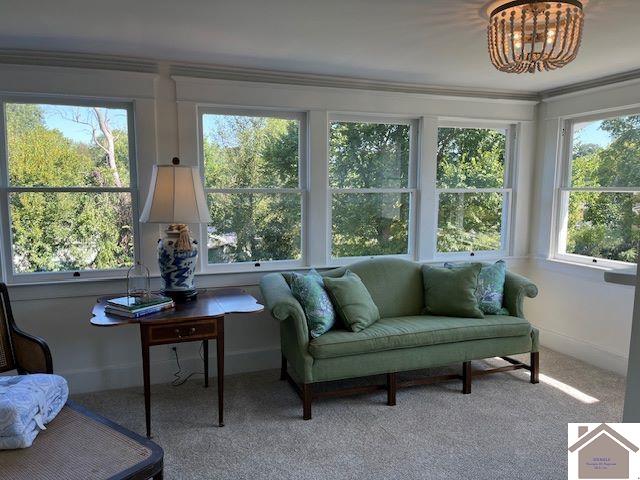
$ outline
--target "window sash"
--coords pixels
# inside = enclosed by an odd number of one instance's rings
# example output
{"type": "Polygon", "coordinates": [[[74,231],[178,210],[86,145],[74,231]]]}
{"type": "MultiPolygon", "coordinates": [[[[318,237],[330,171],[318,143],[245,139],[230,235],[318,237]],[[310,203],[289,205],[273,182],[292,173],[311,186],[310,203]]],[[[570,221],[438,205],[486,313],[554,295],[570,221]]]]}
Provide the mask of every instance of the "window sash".
{"type": "Polygon", "coordinates": [[[556,238],[555,255],[552,257],[563,261],[602,267],[622,268],[634,264],[634,262],[628,262],[600,257],[596,257],[572,253],[566,251],[568,239],[568,213],[570,193],[575,192],[610,193],[640,194],[640,187],[579,187],[575,188],[561,187],[557,189],[559,193],[558,228],[556,238]]]}
{"type": "Polygon", "coordinates": [[[2,268],[7,284],[22,284],[69,281],[74,282],[95,279],[122,278],[125,268],[111,269],[92,269],[61,271],[19,273],[14,270],[12,225],[9,205],[11,193],[33,192],[38,193],[54,192],[65,193],[129,193],[131,197],[133,240],[133,250],[134,256],[132,265],[140,260],[139,204],[137,178],[136,136],[133,103],[82,97],[69,98],[47,97],[25,94],[23,95],[8,95],[0,96],[0,215],[3,219],[0,223],[2,268]],[[57,105],[75,107],[101,107],[125,110],[127,114],[127,122],[129,169],[128,187],[49,187],[43,186],[33,187],[13,186],[9,184],[9,157],[6,126],[6,103],[57,105]]]}
{"type": "Polygon", "coordinates": [[[435,224],[434,239],[435,251],[434,258],[438,260],[478,258],[488,257],[507,256],[509,252],[512,210],[513,189],[509,188],[500,188],[502,189],[491,188],[481,189],[472,188],[468,189],[436,189],[435,216],[436,221],[435,224]],[[502,209],[501,216],[500,249],[496,250],[477,250],[457,252],[455,251],[439,251],[437,246],[438,242],[439,223],[440,215],[440,198],[441,194],[452,194],[450,193],[468,195],[488,193],[499,193],[503,195],[502,209]]]}
{"type": "Polygon", "coordinates": [[[306,265],[307,254],[307,216],[308,206],[307,171],[308,145],[307,114],[303,112],[272,109],[232,108],[221,106],[201,106],[197,108],[198,118],[198,151],[200,172],[205,194],[247,194],[252,193],[275,194],[279,193],[300,195],[301,210],[300,215],[301,254],[299,259],[257,261],[218,263],[209,263],[207,243],[208,238],[207,225],[199,225],[199,233],[200,245],[206,247],[200,252],[199,263],[200,271],[207,273],[226,273],[251,272],[302,267],[306,265]],[[204,186],[205,165],[204,156],[204,138],[203,119],[206,114],[217,115],[276,118],[298,121],[298,188],[276,187],[245,187],[217,188],[204,186]]]}
{"type": "Polygon", "coordinates": [[[306,209],[306,197],[305,192],[300,189],[221,189],[224,191],[209,191],[214,189],[209,189],[204,193],[207,198],[209,194],[228,195],[259,194],[268,195],[275,195],[279,194],[292,195],[296,195],[300,200],[300,259],[254,260],[210,263],[208,259],[209,248],[208,247],[208,224],[203,226],[202,231],[202,235],[204,239],[201,245],[205,246],[200,253],[201,259],[207,267],[216,271],[225,270],[231,271],[235,268],[244,269],[254,271],[264,266],[272,267],[276,265],[293,267],[302,266],[305,258],[304,242],[305,238],[304,225],[304,213],[306,209]]]}
{"type": "Polygon", "coordinates": [[[415,234],[415,220],[417,213],[416,197],[417,189],[401,188],[391,189],[369,188],[363,189],[329,189],[329,195],[328,200],[329,206],[328,211],[329,217],[328,230],[329,240],[327,244],[327,249],[326,256],[330,265],[345,265],[359,260],[382,257],[391,257],[409,259],[415,258],[415,247],[416,243],[415,234]],[[376,255],[342,256],[333,256],[333,218],[332,214],[333,196],[342,194],[409,194],[409,200],[408,226],[407,237],[407,253],[376,255]]]}
{"type": "Polygon", "coordinates": [[[437,188],[438,181],[437,176],[437,158],[433,158],[436,163],[435,189],[436,195],[434,207],[435,228],[433,234],[434,260],[452,260],[473,258],[477,259],[500,257],[510,255],[511,233],[511,228],[513,213],[514,154],[516,141],[516,130],[514,125],[492,122],[485,122],[479,121],[469,122],[452,119],[441,121],[438,125],[438,131],[442,128],[494,130],[505,133],[505,141],[503,187],[493,188],[479,188],[475,187],[457,188],[437,188]],[[437,239],[439,229],[440,195],[444,193],[459,193],[463,194],[486,193],[503,193],[503,201],[501,227],[501,248],[497,250],[478,250],[466,252],[453,252],[439,251],[437,239]]]}
{"type": "MultiPolygon", "coordinates": [[[[417,159],[419,147],[418,140],[419,120],[403,117],[364,115],[336,114],[330,116],[328,120],[329,124],[327,142],[330,143],[331,123],[355,123],[401,125],[406,125],[410,127],[409,138],[408,183],[406,187],[390,188],[337,188],[327,187],[328,214],[327,223],[327,248],[324,254],[328,264],[334,266],[345,265],[357,261],[377,257],[389,257],[411,259],[416,258],[417,244],[417,204],[418,200],[417,177],[417,159]],[[408,242],[406,254],[374,255],[336,257],[332,256],[333,248],[333,227],[332,208],[333,196],[337,194],[350,194],[360,193],[369,194],[385,194],[402,193],[409,194],[408,242]]],[[[331,182],[328,175],[329,159],[327,156],[327,181],[331,182]]]]}
{"type": "Polygon", "coordinates": [[[636,264],[632,262],[625,262],[598,257],[593,257],[569,253],[566,253],[566,246],[567,242],[569,194],[573,192],[616,193],[640,193],[640,186],[634,187],[603,186],[593,187],[575,187],[571,186],[573,161],[574,124],[579,123],[592,122],[640,114],[638,108],[629,110],[621,110],[600,114],[583,115],[561,119],[559,129],[560,144],[557,164],[559,171],[556,182],[553,213],[556,217],[551,221],[552,231],[550,246],[549,258],[567,262],[601,267],[622,268],[636,264]]]}

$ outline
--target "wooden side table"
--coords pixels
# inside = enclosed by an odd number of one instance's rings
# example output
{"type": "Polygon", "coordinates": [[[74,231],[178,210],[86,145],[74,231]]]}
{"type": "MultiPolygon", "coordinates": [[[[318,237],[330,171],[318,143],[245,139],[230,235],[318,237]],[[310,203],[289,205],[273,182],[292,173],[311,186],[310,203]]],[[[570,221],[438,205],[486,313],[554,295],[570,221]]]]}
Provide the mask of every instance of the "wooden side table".
{"type": "Polygon", "coordinates": [[[204,362],[205,387],[208,387],[208,342],[215,338],[217,349],[218,415],[219,426],[224,426],[224,319],[226,314],[261,312],[264,308],[254,297],[239,289],[223,289],[200,293],[195,301],[176,305],[174,309],[167,310],[138,318],[121,317],[105,313],[108,297],[99,299],[92,312],[91,325],[107,327],[139,323],[142,355],[145,407],[146,435],[151,438],[150,405],[150,378],[149,347],[159,345],[198,341],[202,341],[204,362]]]}

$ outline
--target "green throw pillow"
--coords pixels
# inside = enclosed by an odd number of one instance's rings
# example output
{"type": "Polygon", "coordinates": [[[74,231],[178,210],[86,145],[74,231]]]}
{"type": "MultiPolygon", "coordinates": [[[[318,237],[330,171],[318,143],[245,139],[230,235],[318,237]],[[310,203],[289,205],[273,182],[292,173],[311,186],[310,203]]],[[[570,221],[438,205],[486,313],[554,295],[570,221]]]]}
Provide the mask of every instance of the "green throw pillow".
{"type": "MultiPolygon", "coordinates": [[[[499,260],[493,264],[481,264],[481,269],[478,278],[478,284],[476,292],[476,296],[480,310],[485,314],[504,315],[509,315],[509,311],[503,307],[503,300],[506,271],[506,262],[503,260],[499,260]]],[[[468,263],[456,264],[447,262],[443,265],[447,268],[458,269],[470,264],[468,263]]]]}
{"type": "Polygon", "coordinates": [[[477,305],[476,292],[481,265],[477,263],[455,269],[423,265],[422,270],[425,295],[425,313],[431,315],[478,318],[485,317],[477,305]]]}
{"type": "Polygon", "coordinates": [[[324,285],[340,318],[348,329],[357,332],[362,330],[374,323],[380,318],[379,311],[365,286],[357,275],[351,271],[347,270],[342,277],[336,278],[323,277],[324,285]]]}
{"type": "Polygon", "coordinates": [[[306,317],[309,333],[312,338],[316,338],[330,330],[335,323],[335,311],[328,295],[324,287],[322,277],[312,268],[307,276],[294,273],[291,280],[291,290],[294,297],[298,300],[302,307],[306,317]]]}

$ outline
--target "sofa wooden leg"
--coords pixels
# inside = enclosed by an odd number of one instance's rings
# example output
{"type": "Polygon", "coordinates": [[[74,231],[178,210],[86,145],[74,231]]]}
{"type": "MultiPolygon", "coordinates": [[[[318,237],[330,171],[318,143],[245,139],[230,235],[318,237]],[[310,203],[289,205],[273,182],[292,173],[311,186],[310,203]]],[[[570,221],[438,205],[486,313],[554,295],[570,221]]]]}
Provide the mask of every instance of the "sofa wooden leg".
{"type": "Polygon", "coordinates": [[[531,352],[530,361],[531,372],[530,381],[533,385],[539,383],[539,352],[531,352]]]}
{"type": "Polygon", "coordinates": [[[285,356],[281,354],[281,367],[280,380],[284,381],[285,380],[287,379],[287,360],[285,356]]]}
{"type": "Polygon", "coordinates": [[[387,406],[396,406],[396,401],[397,381],[396,372],[392,373],[387,373],[387,406]]]}
{"type": "Polygon", "coordinates": [[[471,394],[472,371],[471,366],[471,362],[463,362],[463,368],[462,375],[463,385],[462,394],[471,394]]]}
{"type": "Polygon", "coordinates": [[[303,420],[309,420],[312,418],[311,413],[312,397],[311,384],[306,383],[302,385],[303,414],[303,420]]]}

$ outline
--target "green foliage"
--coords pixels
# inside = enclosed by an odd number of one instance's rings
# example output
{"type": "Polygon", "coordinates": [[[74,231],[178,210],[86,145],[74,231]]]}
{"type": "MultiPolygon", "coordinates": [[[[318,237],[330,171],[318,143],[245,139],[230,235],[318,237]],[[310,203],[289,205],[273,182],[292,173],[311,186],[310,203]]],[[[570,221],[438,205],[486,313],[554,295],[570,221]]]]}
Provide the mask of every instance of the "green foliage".
{"type": "MultiPolygon", "coordinates": [[[[210,188],[298,188],[299,137],[299,126],[297,121],[273,118],[232,116],[215,116],[217,129],[207,134],[204,139],[205,185],[210,188]]],[[[248,192],[240,194],[211,193],[208,197],[212,220],[208,235],[208,257],[210,263],[219,263],[295,259],[301,257],[301,193],[262,193],[248,192]]]]}
{"type": "MultiPolygon", "coordinates": [[[[130,264],[133,257],[133,242],[131,200],[129,194],[107,193],[24,192],[11,194],[10,209],[12,225],[13,263],[15,272],[34,272],[122,268],[130,264]]],[[[9,161],[9,181],[12,186],[49,187],[101,186],[112,185],[112,176],[96,146],[75,142],[67,138],[59,130],[47,128],[41,106],[32,104],[7,104],[7,133],[9,161]]],[[[128,172],[128,148],[125,131],[116,143],[117,160],[120,165],[127,165],[122,172],[128,172]]]]}
{"type": "Polygon", "coordinates": [[[402,188],[408,186],[410,138],[410,125],[340,122],[332,122],[330,132],[329,180],[331,188],[402,188]]]}
{"type": "MultiPolygon", "coordinates": [[[[505,172],[504,165],[506,138],[504,132],[488,129],[456,128],[440,128],[438,134],[437,171],[437,186],[442,189],[453,188],[503,188],[505,172]]],[[[499,250],[501,246],[502,211],[504,198],[502,193],[452,193],[442,192],[439,196],[437,251],[442,252],[456,252],[492,250],[499,250]]]]}
{"type": "MultiPolygon", "coordinates": [[[[636,262],[640,234],[638,208],[638,195],[633,193],[576,191],[569,193],[567,243],[566,252],[597,258],[603,258],[628,262],[636,262]]],[[[600,128],[611,136],[611,143],[605,147],[576,143],[573,150],[571,176],[572,187],[640,187],[640,116],[626,116],[600,122],[600,128]]]]}
{"type": "MultiPolygon", "coordinates": [[[[332,188],[401,188],[408,187],[410,152],[410,125],[342,122],[333,122],[330,129],[329,183],[332,188]]],[[[334,193],[332,200],[332,256],[339,257],[397,254],[408,253],[408,228],[410,205],[409,193],[334,193]]]]}
{"type": "Polygon", "coordinates": [[[440,128],[438,132],[437,173],[437,188],[500,188],[504,186],[504,163],[506,143],[506,137],[503,131],[487,129],[463,128],[440,128]]]}

